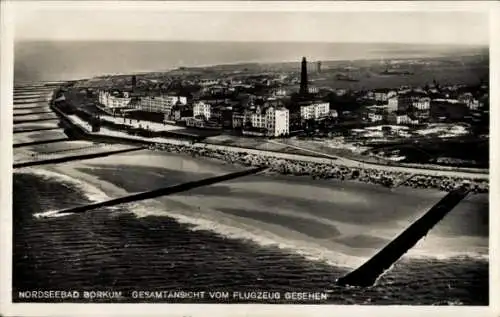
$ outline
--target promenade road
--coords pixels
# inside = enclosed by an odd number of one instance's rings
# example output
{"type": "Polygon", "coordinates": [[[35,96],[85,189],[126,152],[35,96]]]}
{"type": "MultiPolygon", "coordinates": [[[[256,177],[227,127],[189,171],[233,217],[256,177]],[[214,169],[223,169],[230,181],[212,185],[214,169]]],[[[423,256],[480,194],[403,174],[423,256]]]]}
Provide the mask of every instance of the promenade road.
{"type": "Polygon", "coordinates": [[[185,129],[184,127],[169,124],[165,124],[154,122],[142,120],[138,120],[120,117],[113,117],[112,115],[108,115],[100,114],[100,118],[110,122],[117,124],[124,124],[138,129],[140,125],[143,128],[147,128],[152,131],[158,132],[165,131],[173,131],[185,129]]]}

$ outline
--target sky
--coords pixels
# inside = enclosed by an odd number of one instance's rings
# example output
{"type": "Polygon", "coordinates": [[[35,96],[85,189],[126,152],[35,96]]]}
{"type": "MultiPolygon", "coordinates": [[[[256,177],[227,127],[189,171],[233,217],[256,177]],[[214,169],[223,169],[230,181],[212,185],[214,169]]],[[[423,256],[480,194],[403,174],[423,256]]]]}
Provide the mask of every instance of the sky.
{"type": "Polygon", "coordinates": [[[82,5],[74,1],[69,4],[64,2],[41,2],[29,5],[22,2],[15,3],[15,41],[30,40],[143,40],[166,41],[283,41],[389,43],[408,43],[486,45],[489,40],[489,21],[487,12],[476,10],[442,11],[429,11],[421,7],[416,11],[408,11],[408,8],[399,6],[400,10],[391,12],[386,11],[364,12],[350,9],[345,12],[325,11],[323,7],[313,6],[319,12],[297,9],[293,11],[291,4],[283,3],[269,7],[260,2],[258,7],[247,4],[242,11],[237,5],[221,7],[212,7],[207,10],[207,6],[189,5],[184,7],[164,5],[144,5],[138,6],[120,4],[122,7],[107,5],[82,5]]]}

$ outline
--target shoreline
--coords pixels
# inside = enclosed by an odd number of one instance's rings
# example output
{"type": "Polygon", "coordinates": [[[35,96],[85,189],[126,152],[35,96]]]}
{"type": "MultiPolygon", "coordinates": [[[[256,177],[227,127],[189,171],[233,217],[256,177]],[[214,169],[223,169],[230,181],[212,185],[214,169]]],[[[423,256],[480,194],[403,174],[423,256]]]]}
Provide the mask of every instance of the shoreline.
{"type": "Polygon", "coordinates": [[[165,144],[157,144],[149,146],[149,150],[188,154],[195,156],[201,156],[247,167],[267,167],[270,169],[263,174],[270,175],[276,173],[281,175],[304,176],[310,176],[314,179],[336,179],[354,181],[359,181],[365,183],[382,185],[391,188],[402,186],[416,188],[432,188],[444,191],[450,191],[460,186],[468,186],[472,193],[489,193],[489,185],[487,180],[479,180],[438,176],[430,176],[407,173],[403,173],[383,171],[369,168],[353,167],[324,163],[312,162],[303,162],[298,160],[273,158],[260,156],[243,152],[238,153],[220,150],[214,150],[206,148],[202,149],[195,148],[194,146],[165,144]]]}

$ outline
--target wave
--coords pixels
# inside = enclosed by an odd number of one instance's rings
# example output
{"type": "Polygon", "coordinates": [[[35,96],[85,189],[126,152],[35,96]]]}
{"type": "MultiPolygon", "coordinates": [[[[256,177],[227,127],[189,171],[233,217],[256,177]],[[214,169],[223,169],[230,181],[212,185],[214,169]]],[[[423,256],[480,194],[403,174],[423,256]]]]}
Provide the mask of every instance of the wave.
{"type": "MultiPolygon", "coordinates": [[[[262,246],[272,246],[277,247],[283,250],[288,250],[303,256],[309,260],[318,261],[322,261],[334,266],[353,269],[359,266],[369,259],[370,257],[350,255],[305,241],[298,239],[285,238],[264,229],[248,224],[242,223],[241,220],[233,220],[229,217],[216,217],[208,218],[212,213],[218,211],[201,207],[196,216],[187,215],[180,209],[171,209],[167,208],[163,205],[159,207],[160,201],[146,204],[134,204],[133,213],[138,217],[143,217],[151,215],[173,217],[177,222],[193,225],[192,230],[206,230],[214,232],[230,239],[249,240],[262,246]]],[[[419,259],[444,261],[449,260],[475,260],[488,261],[489,257],[487,254],[479,252],[461,251],[433,250],[417,248],[418,245],[408,251],[402,259],[415,260],[419,259]]],[[[421,243],[426,239],[424,238],[419,243],[421,243]]],[[[374,250],[374,253],[379,250],[374,250]]]]}
{"type": "Polygon", "coordinates": [[[16,173],[37,175],[46,179],[53,179],[58,180],[64,183],[70,184],[74,186],[78,189],[84,194],[86,198],[93,202],[101,201],[106,200],[110,198],[106,193],[97,187],[92,185],[88,183],[64,174],[49,170],[40,168],[26,167],[28,168],[24,168],[16,170],[16,173]]]}
{"type": "MultiPolygon", "coordinates": [[[[47,180],[55,180],[68,185],[72,186],[83,194],[85,198],[92,202],[97,202],[110,199],[110,197],[103,191],[97,187],[88,183],[64,174],[38,167],[28,167],[26,168],[19,169],[14,173],[35,175],[47,180]]],[[[34,217],[39,218],[51,218],[71,215],[73,213],[61,213],[57,210],[50,210],[34,214],[34,217]]],[[[111,210],[114,207],[110,207],[111,210]]]]}
{"type": "MultiPolygon", "coordinates": [[[[267,230],[263,230],[255,226],[245,224],[240,221],[232,220],[228,217],[212,219],[205,216],[210,215],[211,209],[201,207],[198,214],[195,216],[186,215],[181,209],[171,209],[166,207],[159,201],[140,204],[135,204],[134,208],[127,208],[139,218],[150,216],[159,216],[170,217],[182,224],[187,224],[192,226],[188,229],[194,231],[203,230],[210,231],[229,239],[248,241],[255,243],[261,246],[272,247],[276,247],[282,250],[291,251],[302,256],[308,260],[319,261],[323,261],[333,266],[346,268],[350,269],[362,263],[365,259],[361,257],[348,255],[311,244],[305,241],[293,240],[282,237],[267,230]]],[[[215,209],[211,212],[217,212],[215,209]]]]}
{"type": "Polygon", "coordinates": [[[440,249],[438,254],[435,250],[429,250],[411,249],[403,256],[412,259],[432,259],[445,261],[448,260],[471,259],[483,261],[489,261],[489,254],[485,253],[478,252],[464,251],[441,251],[440,249]]]}
{"type": "Polygon", "coordinates": [[[32,214],[36,218],[57,218],[67,216],[75,214],[73,213],[68,213],[60,212],[57,210],[51,210],[49,211],[32,214]]]}

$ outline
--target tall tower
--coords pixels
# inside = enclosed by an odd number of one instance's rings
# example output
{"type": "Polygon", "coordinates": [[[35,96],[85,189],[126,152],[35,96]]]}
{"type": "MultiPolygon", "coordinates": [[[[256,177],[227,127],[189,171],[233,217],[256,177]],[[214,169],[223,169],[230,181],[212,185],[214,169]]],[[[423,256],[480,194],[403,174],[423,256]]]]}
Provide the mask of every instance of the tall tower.
{"type": "Polygon", "coordinates": [[[136,86],[136,76],[134,75],[133,74],[131,82],[132,86],[132,89],[135,90],[136,86]]]}
{"type": "Polygon", "coordinates": [[[307,66],[307,62],[305,57],[303,57],[301,65],[301,77],[299,94],[303,96],[308,94],[308,85],[307,66]]]}
{"type": "Polygon", "coordinates": [[[317,73],[321,73],[321,61],[318,61],[317,64],[317,73]]]}

